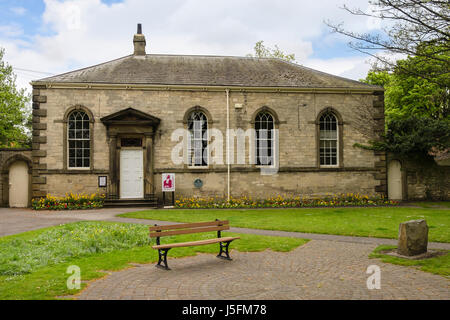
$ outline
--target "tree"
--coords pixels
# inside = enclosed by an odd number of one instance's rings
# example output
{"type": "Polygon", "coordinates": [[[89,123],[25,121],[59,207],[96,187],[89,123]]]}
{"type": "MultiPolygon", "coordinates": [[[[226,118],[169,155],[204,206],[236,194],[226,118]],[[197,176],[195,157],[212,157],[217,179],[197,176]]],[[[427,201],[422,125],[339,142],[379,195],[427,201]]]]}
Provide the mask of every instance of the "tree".
{"type": "Polygon", "coordinates": [[[408,72],[404,72],[403,66],[407,65],[409,69],[414,69],[421,73],[426,72],[431,75],[436,66],[432,61],[419,57],[409,57],[406,59],[397,61],[397,65],[392,72],[385,70],[374,70],[370,71],[366,78],[362,81],[366,83],[383,86],[385,90],[385,108],[386,122],[389,123],[392,119],[406,117],[413,114],[417,117],[424,117],[438,119],[444,119],[448,117],[450,112],[449,99],[449,75],[437,75],[431,78],[431,80],[418,77],[412,75],[408,72]]]}
{"type": "Polygon", "coordinates": [[[29,133],[26,128],[31,129],[31,116],[27,106],[31,98],[25,93],[25,89],[18,90],[16,86],[16,76],[13,72],[12,67],[3,60],[5,50],[0,47],[0,147],[6,148],[13,147],[25,147],[31,144],[29,133]]]}
{"type": "Polygon", "coordinates": [[[389,122],[387,131],[382,140],[378,141],[372,141],[370,146],[366,146],[358,144],[356,146],[366,149],[387,151],[392,152],[402,157],[411,159],[422,160],[428,160],[432,159],[432,154],[438,151],[448,150],[450,147],[450,119],[438,119],[410,116],[402,118],[393,119],[389,122]]]}
{"type": "Polygon", "coordinates": [[[353,39],[349,44],[352,48],[372,56],[386,69],[400,68],[406,73],[424,78],[431,82],[436,82],[437,76],[444,75],[448,77],[450,61],[449,57],[450,43],[450,6],[448,1],[428,0],[375,0],[369,2],[374,9],[370,12],[365,12],[360,9],[352,9],[347,6],[342,7],[348,12],[357,16],[365,16],[375,19],[379,19],[393,23],[389,28],[385,28],[379,32],[361,33],[351,31],[344,29],[343,24],[326,23],[333,31],[347,36],[353,39]],[[430,76],[427,69],[418,70],[413,68],[409,64],[399,65],[386,54],[376,54],[380,52],[413,56],[436,65],[430,76]]]}
{"type": "Polygon", "coordinates": [[[265,58],[276,58],[290,62],[295,62],[295,54],[286,54],[282,51],[281,51],[277,45],[275,45],[275,48],[265,47],[262,40],[256,43],[254,47],[254,55],[250,54],[246,55],[250,57],[265,58]]]}
{"type": "MultiPolygon", "coordinates": [[[[396,68],[392,71],[382,70],[371,70],[363,82],[383,86],[385,90],[385,100],[386,132],[380,141],[371,141],[369,146],[355,145],[363,148],[375,150],[381,150],[395,153],[406,158],[414,158],[420,161],[432,159],[432,154],[450,149],[449,90],[440,86],[435,82],[431,82],[426,79],[415,77],[408,73],[405,73],[403,68],[396,68]]],[[[409,65],[421,72],[423,68],[429,71],[435,67],[433,62],[421,57],[410,57],[406,59],[397,61],[397,65],[409,65]]],[[[440,78],[444,81],[443,75],[436,75],[435,80],[440,78]]]]}

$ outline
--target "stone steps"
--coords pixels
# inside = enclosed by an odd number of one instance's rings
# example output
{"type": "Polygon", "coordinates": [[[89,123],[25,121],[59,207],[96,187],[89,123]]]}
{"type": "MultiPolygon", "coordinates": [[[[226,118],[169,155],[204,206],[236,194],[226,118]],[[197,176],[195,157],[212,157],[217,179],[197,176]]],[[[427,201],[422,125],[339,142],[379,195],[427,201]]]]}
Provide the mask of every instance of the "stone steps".
{"type": "Polygon", "coordinates": [[[158,205],[158,199],[155,195],[145,199],[109,199],[105,200],[104,207],[128,207],[126,206],[133,207],[147,207],[156,208],[158,205]]]}

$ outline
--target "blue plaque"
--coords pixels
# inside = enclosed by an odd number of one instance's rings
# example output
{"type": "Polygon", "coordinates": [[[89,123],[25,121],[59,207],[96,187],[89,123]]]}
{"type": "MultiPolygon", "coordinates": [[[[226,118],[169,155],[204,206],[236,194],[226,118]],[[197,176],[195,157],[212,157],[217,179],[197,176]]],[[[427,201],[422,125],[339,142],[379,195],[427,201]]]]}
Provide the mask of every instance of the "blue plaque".
{"type": "Polygon", "coordinates": [[[203,185],[203,181],[200,179],[198,178],[194,180],[194,186],[197,188],[201,188],[203,185]]]}

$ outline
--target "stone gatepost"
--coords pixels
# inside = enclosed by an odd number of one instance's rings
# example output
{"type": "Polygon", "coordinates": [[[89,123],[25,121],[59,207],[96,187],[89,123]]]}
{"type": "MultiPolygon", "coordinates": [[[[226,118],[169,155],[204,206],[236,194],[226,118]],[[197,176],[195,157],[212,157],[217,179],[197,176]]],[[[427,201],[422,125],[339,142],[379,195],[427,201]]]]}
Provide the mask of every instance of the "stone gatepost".
{"type": "Polygon", "coordinates": [[[412,256],[421,254],[427,252],[428,234],[428,227],[426,221],[422,219],[423,220],[413,220],[402,223],[399,226],[398,246],[397,250],[398,254],[408,256],[412,256]]]}

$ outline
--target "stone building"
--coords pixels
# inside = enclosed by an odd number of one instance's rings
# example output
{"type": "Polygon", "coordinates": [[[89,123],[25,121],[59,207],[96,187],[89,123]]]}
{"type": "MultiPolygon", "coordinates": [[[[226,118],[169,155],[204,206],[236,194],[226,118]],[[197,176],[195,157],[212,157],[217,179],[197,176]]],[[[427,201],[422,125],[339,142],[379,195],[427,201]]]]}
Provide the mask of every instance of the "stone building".
{"type": "Polygon", "coordinates": [[[33,94],[32,196],[61,195],[67,192],[80,193],[107,192],[109,197],[119,199],[150,199],[155,196],[161,199],[162,173],[176,173],[176,196],[200,196],[237,197],[243,195],[264,198],[275,195],[315,196],[351,192],[372,195],[387,193],[386,154],[354,147],[355,143],[364,143],[377,138],[384,129],[384,94],[382,88],[331,75],[277,59],[244,57],[147,54],[145,37],[139,32],[133,37],[134,53],[112,61],[32,82],[33,94]],[[227,138],[227,129],[246,132],[243,144],[234,137],[227,138]],[[99,187],[99,177],[107,177],[107,187],[99,187]],[[179,136],[180,128],[191,134],[179,136]],[[266,168],[276,168],[272,172],[264,173],[266,168]]]}

